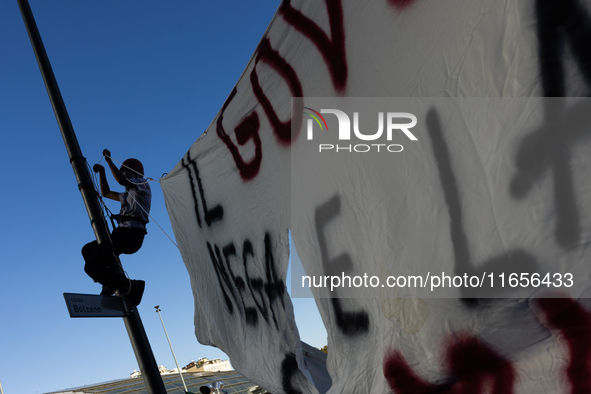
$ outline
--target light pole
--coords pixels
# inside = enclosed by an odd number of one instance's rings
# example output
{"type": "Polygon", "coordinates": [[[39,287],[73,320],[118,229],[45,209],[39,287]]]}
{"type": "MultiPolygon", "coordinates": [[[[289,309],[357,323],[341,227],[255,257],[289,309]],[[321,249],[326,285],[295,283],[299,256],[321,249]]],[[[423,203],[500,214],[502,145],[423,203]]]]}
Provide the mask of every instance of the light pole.
{"type": "Polygon", "coordinates": [[[169,338],[162,318],[160,312],[162,311],[159,309],[159,305],[158,305],[154,307],[159,316],[166,336],[176,365],[184,387],[185,392],[188,393],[188,392],[184,379],[182,375],[182,372],[179,366],[175,355],[169,338]]]}

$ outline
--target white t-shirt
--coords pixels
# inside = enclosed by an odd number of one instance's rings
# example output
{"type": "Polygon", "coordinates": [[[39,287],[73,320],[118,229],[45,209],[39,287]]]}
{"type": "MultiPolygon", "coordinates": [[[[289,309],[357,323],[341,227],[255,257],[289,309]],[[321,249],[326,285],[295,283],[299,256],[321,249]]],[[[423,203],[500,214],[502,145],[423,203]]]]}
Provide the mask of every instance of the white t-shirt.
{"type": "MultiPolygon", "coordinates": [[[[128,180],[137,185],[138,189],[136,190],[127,187],[125,193],[119,193],[119,199],[121,203],[121,209],[119,215],[124,216],[129,216],[137,218],[146,223],[149,221],[149,213],[151,206],[151,189],[148,181],[144,178],[132,178],[128,180]]],[[[144,224],[138,221],[132,220],[127,220],[119,222],[119,227],[126,228],[145,228],[144,224]]]]}

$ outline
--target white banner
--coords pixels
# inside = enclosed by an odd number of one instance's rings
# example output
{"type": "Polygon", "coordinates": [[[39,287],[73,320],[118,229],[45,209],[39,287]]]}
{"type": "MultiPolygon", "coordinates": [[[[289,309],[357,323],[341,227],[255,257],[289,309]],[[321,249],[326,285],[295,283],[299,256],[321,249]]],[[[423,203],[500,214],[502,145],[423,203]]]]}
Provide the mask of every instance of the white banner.
{"type": "Polygon", "coordinates": [[[568,0],[410,0],[352,1],[329,0],[301,2],[284,1],[243,74],[214,121],[162,183],[169,214],[194,289],[196,338],[226,351],[237,370],[272,393],[317,392],[307,376],[290,300],[285,290],[290,229],[309,280],[302,282],[312,289],[328,333],[328,368],[333,385],[329,393],[358,392],[542,393],[589,392],[591,387],[591,322],[588,263],[591,232],[591,182],[586,176],[590,165],[586,101],[539,97],[586,96],[591,86],[591,2],[568,0]],[[383,109],[355,108],[365,96],[390,106],[383,109]],[[358,292],[350,296],[342,287],[334,291],[337,276],[342,283],[349,278],[358,292]]]}

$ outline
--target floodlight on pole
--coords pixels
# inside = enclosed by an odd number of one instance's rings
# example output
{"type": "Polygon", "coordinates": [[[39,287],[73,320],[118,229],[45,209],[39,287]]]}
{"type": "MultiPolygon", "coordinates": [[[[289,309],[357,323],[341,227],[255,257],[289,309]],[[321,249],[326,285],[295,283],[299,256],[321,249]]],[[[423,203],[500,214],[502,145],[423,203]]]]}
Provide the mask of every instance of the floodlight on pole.
{"type": "Polygon", "coordinates": [[[160,312],[162,311],[159,309],[159,305],[155,306],[155,308],[160,318],[165,334],[167,339],[178,371],[182,381],[185,392],[186,393],[188,393],[187,387],[185,383],[184,379],[182,375],[182,371],[180,368],[175,355],[168,335],[162,318],[160,312]]]}

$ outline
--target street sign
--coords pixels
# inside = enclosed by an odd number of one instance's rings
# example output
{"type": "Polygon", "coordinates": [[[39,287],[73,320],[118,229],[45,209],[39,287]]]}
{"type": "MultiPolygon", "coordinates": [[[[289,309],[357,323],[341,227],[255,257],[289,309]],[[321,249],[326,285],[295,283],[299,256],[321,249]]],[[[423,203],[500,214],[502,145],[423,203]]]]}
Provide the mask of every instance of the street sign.
{"type": "Polygon", "coordinates": [[[127,314],[125,307],[121,298],[117,296],[109,296],[69,293],[64,293],[64,297],[69,311],[70,317],[125,317],[127,314]]]}

